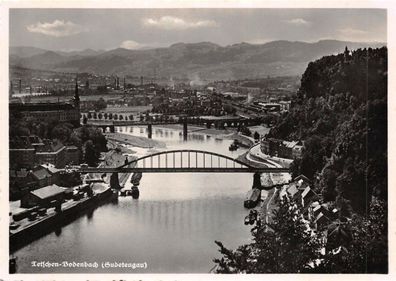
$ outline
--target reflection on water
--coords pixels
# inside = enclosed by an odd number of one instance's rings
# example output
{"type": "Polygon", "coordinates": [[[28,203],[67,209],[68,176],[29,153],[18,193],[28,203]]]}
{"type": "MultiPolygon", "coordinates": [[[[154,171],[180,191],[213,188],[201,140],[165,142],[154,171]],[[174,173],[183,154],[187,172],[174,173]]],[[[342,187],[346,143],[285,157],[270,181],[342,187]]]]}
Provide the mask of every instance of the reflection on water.
{"type": "MultiPolygon", "coordinates": [[[[249,227],[244,226],[243,219],[247,212],[243,207],[243,199],[252,182],[252,174],[195,174],[183,173],[179,174],[165,173],[151,174],[146,172],[141,180],[139,201],[126,196],[119,198],[118,203],[105,205],[46,236],[17,251],[19,272],[147,272],[160,273],[197,272],[206,273],[214,266],[212,259],[219,255],[215,240],[223,241],[228,247],[235,247],[250,240],[249,227]],[[31,268],[30,264],[32,260],[41,261],[89,261],[102,263],[106,261],[131,262],[147,262],[148,270],[119,268],[110,269],[74,268],[31,268]]],[[[179,131],[166,129],[154,128],[153,138],[167,143],[167,149],[194,149],[210,151],[236,157],[240,152],[229,152],[228,147],[231,141],[208,138],[202,134],[190,134],[187,142],[183,141],[179,131]]],[[[116,128],[137,136],[145,136],[146,132],[145,128],[116,128]]],[[[148,154],[150,150],[132,147],[138,156],[148,154]]]]}

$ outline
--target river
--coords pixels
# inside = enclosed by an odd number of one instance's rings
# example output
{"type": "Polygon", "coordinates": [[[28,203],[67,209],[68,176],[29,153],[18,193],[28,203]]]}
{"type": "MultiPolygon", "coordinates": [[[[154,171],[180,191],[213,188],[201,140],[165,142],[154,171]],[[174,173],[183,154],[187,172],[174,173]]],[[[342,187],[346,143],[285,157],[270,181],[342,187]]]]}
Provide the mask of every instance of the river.
{"type": "MultiPolygon", "coordinates": [[[[252,174],[236,174],[148,173],[143,175],[140,185],[140,199],[134,200],[130,197],[120,197],[117,203],[111,203],[102,206],[59,229],[31,243],[15,253],[18,258],[18,273],[46,272],[51,273],[106,273],[207,273],[215,265],[212,260],[220,256],[215,240],[222,241],[229,249],[251,241],[250,227],[243,224],[244,218],[248,212],[243,206],[243,200],[247,192],[252,187],[252,174]],[[32,261],[67,262],[98,262],[99,268],[66,268],[62,267],[44,268],[31,266],[32,261]],[[147,263],[147,269],[115,268],[101,268],[101,262],[114,262],[137,263],[147,263]]],[[[232,152],[228,150],[231,140],[223,140],[197,133],[190,133],[186,142],[178,130],[157,128],[153,127],[153,139],[165,142],[167,150],[180,149],[195,149],[215,152],[236,158],[243,150],[232,152]]],[[[116,131],[137,136],[146,136],[146,128],[118,127],[116,131]]],[[[131,147],[137,157],[158,150],[131,147]]]]}

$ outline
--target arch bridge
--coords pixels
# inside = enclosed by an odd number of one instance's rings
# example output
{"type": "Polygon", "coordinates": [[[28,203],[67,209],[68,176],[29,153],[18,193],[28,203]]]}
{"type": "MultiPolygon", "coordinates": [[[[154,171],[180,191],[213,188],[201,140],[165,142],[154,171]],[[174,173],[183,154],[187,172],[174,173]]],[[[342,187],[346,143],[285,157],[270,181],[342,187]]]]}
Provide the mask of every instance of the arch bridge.
{"type": "Polygon", "coordinates": [[[133,173],[137,172],[148,173],[230,173],[234,172],[239,173],[284,173],[289,172],[289,168],[256,167],[225,155],[212,152],[197,150],[171,150],[156,153],[144,156],[126,163],[119,167],[100,167],[96,168],[86,167],[80,169],[80,172],[85,173],[133,173]]]}

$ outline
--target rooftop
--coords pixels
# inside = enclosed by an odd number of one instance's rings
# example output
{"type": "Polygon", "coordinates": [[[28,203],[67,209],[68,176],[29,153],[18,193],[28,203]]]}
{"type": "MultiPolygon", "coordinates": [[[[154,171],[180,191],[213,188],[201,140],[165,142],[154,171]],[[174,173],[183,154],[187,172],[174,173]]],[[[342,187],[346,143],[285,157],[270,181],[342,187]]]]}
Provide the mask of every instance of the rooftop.
{"type": "Polygon", "coordinates": [[[51,197],[59,194],[64,193],[64,189],[60,187],[57,185],[53,184],[30,192],[32,194],[42,199],[50,198],[51,197]]]}
{"type": "Polygon", "coordinates": [[[33,176],[39,180],[45,179],[46,178],[51,177],[51,175],[46,168],[40,166],[37,168],[32,172],[33,176]]]}
{"type": "Polygon", "coordinates": [[[74,110],[74,109],[73,105],[66,103],[14,103],[10,103],[9,106],[10,111],[49,111],[70,110],[74,110]]]}

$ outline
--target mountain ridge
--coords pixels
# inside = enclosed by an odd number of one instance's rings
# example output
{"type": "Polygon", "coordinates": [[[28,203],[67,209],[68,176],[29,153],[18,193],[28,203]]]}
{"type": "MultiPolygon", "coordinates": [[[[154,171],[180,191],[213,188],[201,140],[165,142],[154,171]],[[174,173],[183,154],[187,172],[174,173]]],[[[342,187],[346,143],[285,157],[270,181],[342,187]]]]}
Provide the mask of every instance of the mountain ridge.
{"type": "Polygon", "coordinates": [[[10,66],[17,66],[31,68],[42,68],[57,71],[82,72],[89,72],[97,74],[105,74],[146,76],[177,77],[185,78],[196,77],[207,80],[221,80],[251,78],[267,76],[301,75],[309,62],[324,56],[343,52],[346,45],[350,50],[367,47],[377,48],[387,44],[384,43],[369,43],[332,40],[321,40],[317,42],[310,42],[278,40],[260,44],[253,44],[245,42],[224,46],[209,42],[187,43],[180,42],[161,48],[132,50],[123,48],[117,48],[105,51],[98,51],[86,49],[81,51],[64,52],[50,51],[32,47],[31,51],[26,47],[10,47],[10,66]],[[34,55],[27,56],[30,53],[34,55]]]}

